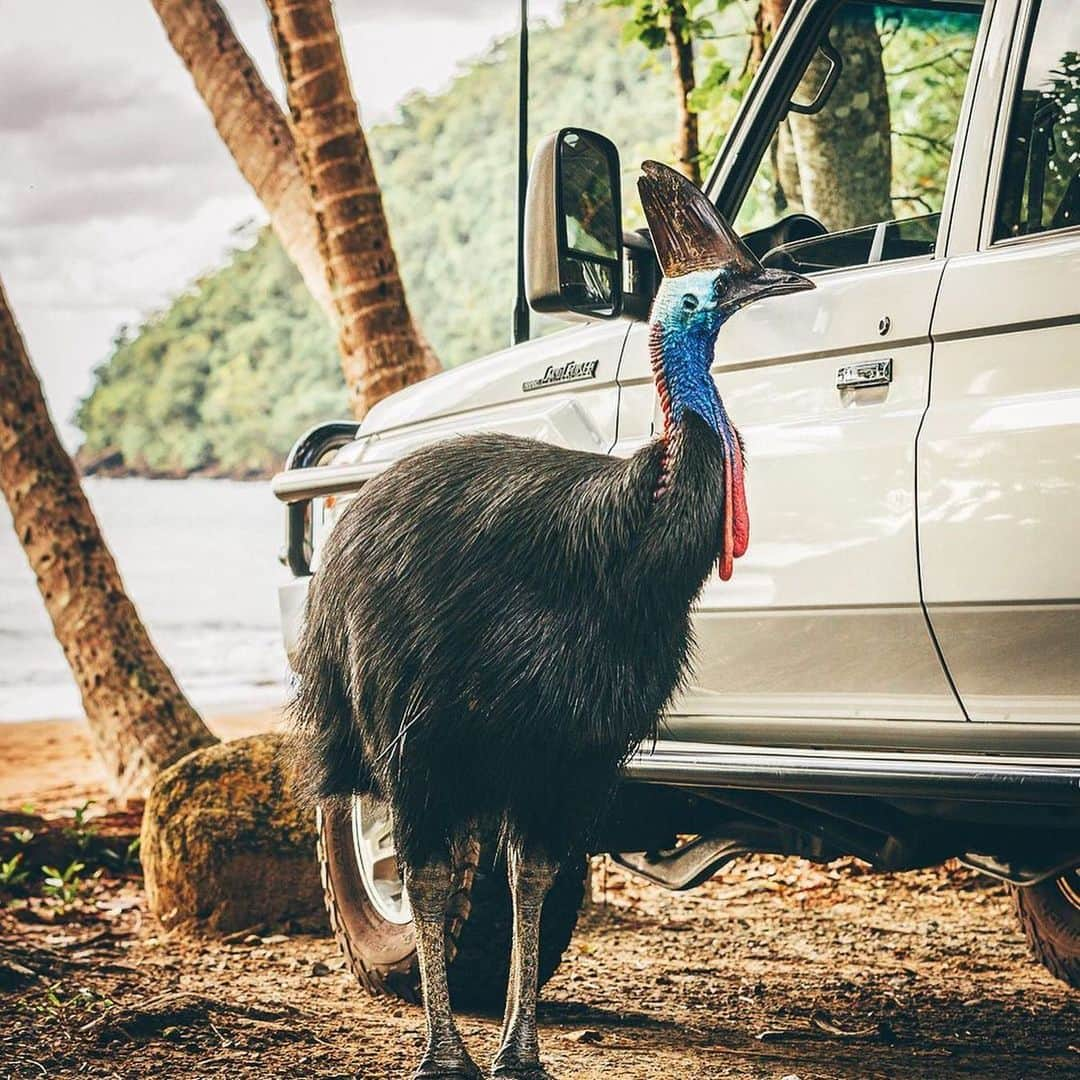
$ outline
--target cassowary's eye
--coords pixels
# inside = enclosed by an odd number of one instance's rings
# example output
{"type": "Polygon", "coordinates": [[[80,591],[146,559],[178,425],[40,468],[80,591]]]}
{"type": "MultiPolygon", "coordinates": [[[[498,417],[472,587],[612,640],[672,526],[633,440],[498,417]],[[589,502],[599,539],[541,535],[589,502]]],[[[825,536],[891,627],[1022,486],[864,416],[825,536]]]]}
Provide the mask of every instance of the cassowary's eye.
{"type": "Polygon", "coordinates": [[[686,294],[682,299],[682,304],[684,311],[690,312],[696,309],[699,305],[699,300],[694,294],[686,294]]]}

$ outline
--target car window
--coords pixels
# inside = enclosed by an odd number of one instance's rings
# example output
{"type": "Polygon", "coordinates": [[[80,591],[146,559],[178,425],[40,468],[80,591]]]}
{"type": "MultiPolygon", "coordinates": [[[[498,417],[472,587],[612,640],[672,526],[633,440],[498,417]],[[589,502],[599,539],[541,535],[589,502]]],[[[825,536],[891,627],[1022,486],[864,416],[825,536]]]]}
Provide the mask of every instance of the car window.
{"type": "Polygon", "coordinates": [[[1033,11],[1019,84],[1012,106],[994,229],[995,240],[1067,228],[1080,223],[1080,4],[1075,0],[1042,0],[1033,11]]]}
{"type": "Polygon", "coordinates": [[[767,263],[809,272],[929,254],[934,250],[954,140],[981,14],[980,6],[850,2],[837,7],[791,98],[792,103],[773,132],[736,218],[736,228],[767,263]]]}

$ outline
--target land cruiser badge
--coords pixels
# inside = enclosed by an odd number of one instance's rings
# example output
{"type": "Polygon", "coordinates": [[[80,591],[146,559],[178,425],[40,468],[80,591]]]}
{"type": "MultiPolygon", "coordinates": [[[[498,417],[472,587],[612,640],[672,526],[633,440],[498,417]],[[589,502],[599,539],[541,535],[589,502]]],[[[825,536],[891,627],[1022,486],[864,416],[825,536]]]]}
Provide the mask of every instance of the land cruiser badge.
{"type": "Polygon", "coordinates": [[[569,362],[559,365],[549,365],[541,378],[523,381],[522,390],[526,392],[558,384],[564,384],[590,380],[596,377],[598,366],[598,360],[593,360],[582,362],[569,362]]]}

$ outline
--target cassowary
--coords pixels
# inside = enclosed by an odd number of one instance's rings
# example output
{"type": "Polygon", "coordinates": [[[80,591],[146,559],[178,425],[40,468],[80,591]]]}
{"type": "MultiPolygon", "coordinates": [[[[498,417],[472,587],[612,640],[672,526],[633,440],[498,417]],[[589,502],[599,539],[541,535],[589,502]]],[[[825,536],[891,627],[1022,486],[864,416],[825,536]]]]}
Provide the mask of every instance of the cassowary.
{"type": "Polygon", "coordinates": [[[344,512],[328,540],[310,591],[297,668],[299,686],[292,707],[302,777],[318,800],[368,793],[392,808],[397,850],[413,915],[429,1039],[417,1077],[478,1078],[451,1014],[446,979],[444,926],[454,849],[481,834],[505,843],[514,917],[511,969],[502,1039],[492,1076],[542,1080],[535,1015],[540,911],[561,861],[583,850],[617,783],[620,766],[634,747],[650,735],[685,671],[691,646],[690,607],[715,565],[725,580],[749,541],[742,446],[709,373],[717,335],[726,318],[756,298],[812,287],[806,278],[762,267],[698,189],[666,166],[647,161],[638,186],[664,276],[652,310],[650,348],[665,421],[663,436],[626,460],[499,435],[466,436],[418,450],[368,484],[344,512]]]}

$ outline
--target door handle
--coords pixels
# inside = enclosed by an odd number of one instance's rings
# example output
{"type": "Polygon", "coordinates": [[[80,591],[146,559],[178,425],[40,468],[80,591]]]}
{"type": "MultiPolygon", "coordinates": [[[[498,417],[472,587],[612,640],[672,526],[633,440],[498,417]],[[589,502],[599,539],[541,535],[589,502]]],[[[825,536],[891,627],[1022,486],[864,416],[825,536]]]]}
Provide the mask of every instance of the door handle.
{"type": "Polygon", "coordinates": [[[873,387],[885,386],[891,383],[893,374],[893,360],[889,359],[869,361],[843,366],[837,370],[836,387],[839,389],[861,389],[873,387]]]}

